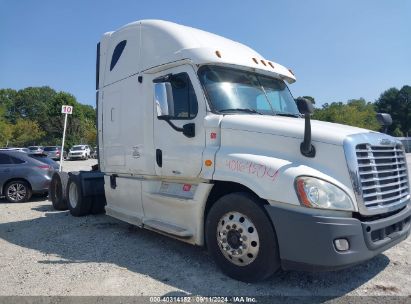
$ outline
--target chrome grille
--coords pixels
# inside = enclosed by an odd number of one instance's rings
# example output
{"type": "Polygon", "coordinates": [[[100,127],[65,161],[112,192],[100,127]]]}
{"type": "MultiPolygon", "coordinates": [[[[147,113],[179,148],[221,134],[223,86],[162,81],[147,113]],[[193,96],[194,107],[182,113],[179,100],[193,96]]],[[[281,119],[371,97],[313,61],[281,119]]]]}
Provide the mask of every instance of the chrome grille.
{"type": "Polygon", "coordinates": [[[358,144],[355,149],[358,166],[359,179],[363,202],[366,208],[373,208],[384,207],[396,204],[409,198],[409,187],[407,171],[406,157],[401,145],[383,146],[376,146],[369,144],[358,144]]]}

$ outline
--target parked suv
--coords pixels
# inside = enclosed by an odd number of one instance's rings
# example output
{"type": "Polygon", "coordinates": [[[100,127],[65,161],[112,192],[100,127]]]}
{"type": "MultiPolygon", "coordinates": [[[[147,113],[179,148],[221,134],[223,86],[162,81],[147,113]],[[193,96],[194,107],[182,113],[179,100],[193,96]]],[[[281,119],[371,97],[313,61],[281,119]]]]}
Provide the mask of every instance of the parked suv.
{"type": "Polygon", "coordinates": [[[33,193],[40,194],[47,194],[50,181],[54,170],[51,166],[28,156],[26,153],[18,151],[0,151],[0,196],[5,196],[9,202],[23,202],[29,200],[33,193]]]}
{"type": "MultiPolygon", "coordinates": [[[[61,147],[57,146],[47,146],[43,149],[43,153],[47,155],[50,158],[54,160],[60,160],[61,152],[61,147]]],[[[66,152],[63,153],[63,158],[65,158],[66,154],[66,152]]]]}
{"type": "Polygon", "coordinates": [[[28,153],[31,154],[39,154],[43,153],[43,146],[29,146],[28,149],[29,150],[28,153]]]}
{"type": "Polygon", "coordinates": [[[91,151],[89,146],[87,145],[74,145],[70,150],[68,154],[68,159],[72,160],[73,159],[88,159],[90,156],[91,151]]]}

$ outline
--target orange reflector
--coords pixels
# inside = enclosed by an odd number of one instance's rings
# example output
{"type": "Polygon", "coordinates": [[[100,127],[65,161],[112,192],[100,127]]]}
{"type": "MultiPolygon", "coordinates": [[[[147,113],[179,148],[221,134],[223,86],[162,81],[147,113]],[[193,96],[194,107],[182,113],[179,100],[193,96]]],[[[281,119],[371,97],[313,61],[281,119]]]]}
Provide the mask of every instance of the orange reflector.
{"type": "Polygon", "coordinates": [[[252,58],[255,63],[258,64],[258,60],[256,58],[252,58]]]}
{"type": "Polygon", "coordinates": [[[215,53],[217,57],[221,58],[221,54],[220,51],[217,50],[215,53]]]}
{"type": "Polygon", "coordinates": [[[311,207],[310,201],[308,199],[304,189],[304,180],[300,179],[298,180],[297,181],[297,192],[300,199],[301,203],[307,207],[311,207]]]}
{"type": "Polygon", "coordinates": [[[212,165],[212,161],[210,160],[205,160],[205,165],[208,167],[212,165]]]}
{"type": "Polygon", "coordinates": [[[267,63],[274,69],[274,65],[270,62],[267,63]]]}
{"type": "Polygon", "coordinates": [[[261,62],[265,67],[266,65],[266,64],[264,60],[261,60],[261,62]]]}

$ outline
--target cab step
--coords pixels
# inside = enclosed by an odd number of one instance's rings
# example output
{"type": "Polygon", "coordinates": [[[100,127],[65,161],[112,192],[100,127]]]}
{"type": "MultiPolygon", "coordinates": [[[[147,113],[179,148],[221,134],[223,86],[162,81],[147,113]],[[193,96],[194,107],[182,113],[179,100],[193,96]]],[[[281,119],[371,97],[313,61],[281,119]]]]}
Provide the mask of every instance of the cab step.
{"type": "Polygon", "coordinates": [[[150,220],[145,220],[143,224],[149,228],[169,234],[181,238],[188,239],[186,238],[191,238],[193,235],[190,231],[184,228],[167,223],[157,220],[152,219],[150,220]]]}

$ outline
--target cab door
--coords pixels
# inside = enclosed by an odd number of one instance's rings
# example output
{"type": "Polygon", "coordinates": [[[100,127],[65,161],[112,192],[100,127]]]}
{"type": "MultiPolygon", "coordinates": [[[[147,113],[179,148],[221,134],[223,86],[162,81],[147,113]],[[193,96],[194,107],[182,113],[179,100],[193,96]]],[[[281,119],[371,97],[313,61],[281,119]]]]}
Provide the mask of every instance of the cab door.
{"type": "Polygon", "coordinates": [[[191,179],[196,177],[200,174],[202,167],[202,155],[205,145],[204,118],[206,114],[206,109],[205,102],[197,76],[192,66],[184,65],[160,72],[154,75],[153,85],[154,127],[155,169],[156,175],[165,178],[174,178],[191,179]],[[155,101],[155,86],[156,82],[164,81],[171,89],[168,94],[172,101],[168,106],[167,120],[158,116],[158,106],[155,101]],[[189,132],[183,132],[183,129],[189,132]]]}

